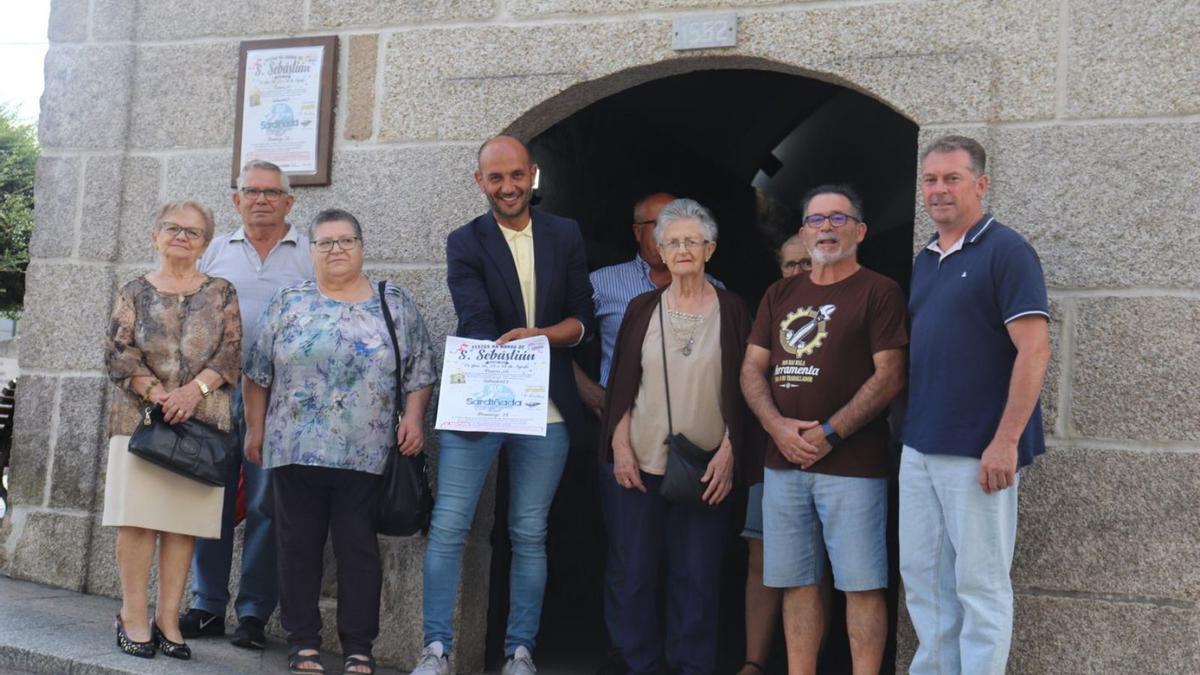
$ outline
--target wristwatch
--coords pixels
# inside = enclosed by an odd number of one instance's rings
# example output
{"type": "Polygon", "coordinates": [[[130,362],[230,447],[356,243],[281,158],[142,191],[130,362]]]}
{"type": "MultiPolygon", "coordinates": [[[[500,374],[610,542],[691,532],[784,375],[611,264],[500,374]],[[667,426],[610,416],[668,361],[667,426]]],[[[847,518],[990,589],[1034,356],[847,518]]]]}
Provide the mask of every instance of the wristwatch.
{"type": "Polygon", "coordinates": [[[211,394],[211,390],[208,385],[198,378],[197,378],[192,381],[198,385],[203,397],[206,398],[211,394]]]}
{"type": "Polygon", "coordinates": [[[842,440],[839,434],[835,431],[830,423],[827,421],[821,424],[821,429],[825,434],[827,442],[830,444],[831,448],[837,446],[842,440]]]}

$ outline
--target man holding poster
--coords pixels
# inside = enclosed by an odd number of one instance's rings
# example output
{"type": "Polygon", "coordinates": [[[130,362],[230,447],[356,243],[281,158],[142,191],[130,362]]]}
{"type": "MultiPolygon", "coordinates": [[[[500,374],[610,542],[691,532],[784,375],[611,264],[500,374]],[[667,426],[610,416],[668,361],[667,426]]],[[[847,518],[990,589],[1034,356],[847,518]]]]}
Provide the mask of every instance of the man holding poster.
{"type": "MultiPolygon", "coordinates": [[[[413,675],[448,675],[448,656],[452,648],[452,617],[459,581],[462,550],[485,479],[501,448],[507,453],[509,468],[509,529],[513,552],[510,581],[510,605],[505,643],[504,675],[533,675],[532,651],[539,625],[546,578],[545,545],[548,513],[568,456],[569,428],[577,431],[583,420],[583,410],[573,378],[570,349],[594,331],[595,321],[582,238],[576,222],[529,208],[536,169],[527,148],[515,138],[500,135],[481,145],[475,179],[492,209],[451,233],[447,242],[448,283],[458,319],[457,337],[493,341],[500,347],[529,337],[531,347],[546,340],[550,350],[545,435],[527,435],[523,433],[441,431],[438,489],[424,565],[424,649],[413,675]]],[[[494,383],[491,389],[477,395],[490,404],[507,401],[514,389],[494,383]]]]}

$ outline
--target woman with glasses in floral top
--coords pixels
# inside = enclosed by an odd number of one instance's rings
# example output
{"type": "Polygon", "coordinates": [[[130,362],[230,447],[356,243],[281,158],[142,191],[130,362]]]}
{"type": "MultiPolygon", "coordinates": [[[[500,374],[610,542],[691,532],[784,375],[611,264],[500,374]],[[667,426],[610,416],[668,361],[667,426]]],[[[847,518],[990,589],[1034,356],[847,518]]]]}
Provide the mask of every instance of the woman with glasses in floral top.
{"type": "Polygon", "coordinates": [[[396,444],[402,454],[414,455],[423,449],[423,421],[436,374],[436,353],[416,306],[404,289],[389,283],[381,298],[377,284],[363,275],[363,231],[357,219],[345,210],[329,209],[317,215],[308,231],[316,279],[277,292],[260,320],[258,337],[245,359],[246,457],[270,470],[274,494],[281,619],[289,644],[289,669],[294,673],[324,672],[319,659],[321,621],[319,606],[325,533],[332,531],[338,578],[338,632],[345,657],[344,672],[373,673],[372,643],[378,634],[382,572],[371,507],[388,454],[396,444]],[[400,362],[396,360],[381,308],[385,301],[394,319],[400,362]],[[397,376],[402,384],[404,402],[395,401],[397,376]],[[398,424],[394,412],[402,407],[404,413],[398,424]]]}

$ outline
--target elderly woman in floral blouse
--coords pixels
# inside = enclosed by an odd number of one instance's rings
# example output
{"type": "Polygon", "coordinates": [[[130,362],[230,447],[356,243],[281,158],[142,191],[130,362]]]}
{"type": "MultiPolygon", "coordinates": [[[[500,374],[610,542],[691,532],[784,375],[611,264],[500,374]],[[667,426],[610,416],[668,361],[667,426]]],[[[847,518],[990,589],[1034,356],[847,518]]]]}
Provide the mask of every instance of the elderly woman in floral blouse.
{"type": "Polygon", "coordinates": [[[423,421],[436,374],[435,352],[416,305],[402,288],[389,284],[382,298],[363,272],[363,232],[356,218],[346,211],[331,209],[317,215],[308,231],[316,279],[278,292],[260,319],[260,332],[245,361],[246,456],[270,470],[274,493],[281,619],[289,641],[291,673],[323,672],[319,657],[321,620],[318,608],[325,536],[331,529],[338,576],[338,629],[347,673],[373,673],[372,644],[378,633],[382,573],[371,506],[388,453],[396,443],[405,455],[418,454],[423,446],[423,421]],[[386,301],[394,320],[401,361],[397,364],[380,306],[386,301]],[[404,392],[402,420],[396,425],[395,382],[398,375],[404,392]]]}
{"type": "Polygon", "coordinates": [[[213,237],[214,225],[210,211],[195,201],[176,201],[160,207],[150,238],[158,257],[158,268],[123,285],[114,305],[106,349],[106,369],[114,385],[102,525],[117,527],[116,557],[123,604],[116,621],[117,645],[126,654],[151,659],[158,649],[172,658],[189,659],[192,653],[180,634],[178,615],[195,539],[220,537],[224,488],[209,486],[171,472],[127,452],[131,433],[138,427],[146,403],[161,404],[166,421],[172,424],[192,419],[229,432],[232,428],[231,390],[240,377],[241,323],[236,292],[229,282],[200,273],[196,264],[213,237]],[[148,589],[156,542],[159,560],[157,609],[152,620],[147,616],[148,589]]]}

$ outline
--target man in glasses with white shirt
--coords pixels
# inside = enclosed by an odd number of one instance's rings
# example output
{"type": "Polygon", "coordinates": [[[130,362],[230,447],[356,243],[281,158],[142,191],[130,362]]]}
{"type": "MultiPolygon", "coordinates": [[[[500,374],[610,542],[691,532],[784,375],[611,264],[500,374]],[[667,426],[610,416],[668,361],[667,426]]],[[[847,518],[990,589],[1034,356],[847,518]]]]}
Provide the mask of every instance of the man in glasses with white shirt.
{"type": "MultiPolygon", "coordinates": [[[[239,477],[244,476],[245,520],[244,541],[238,594],[234,604],[238,622],[232,641],[235,646],[253,649],[265,648],[265,624],[277,605],[277,575],[269,474],[256,464],[243,461],[244,414],[240,389],[234,395],[234,415],[239,441],[225,478],[225,499],[220,540],[197,539],[192,565],[193,606],[179,619],[184,638],[224,635],[233,549],[233,533],[239,477]]],[[[286,221],[295,200],[287,176],[278,165],[262,160],[251,160],[243,166],[232,201],[242,220],[242,226],[213,240],[198,265],[203,273],[229,280],[237,290],[243,329],[243,357],[258,335],[258,318],[277,290],[314,278],[307,237],[286,221]]]]}

